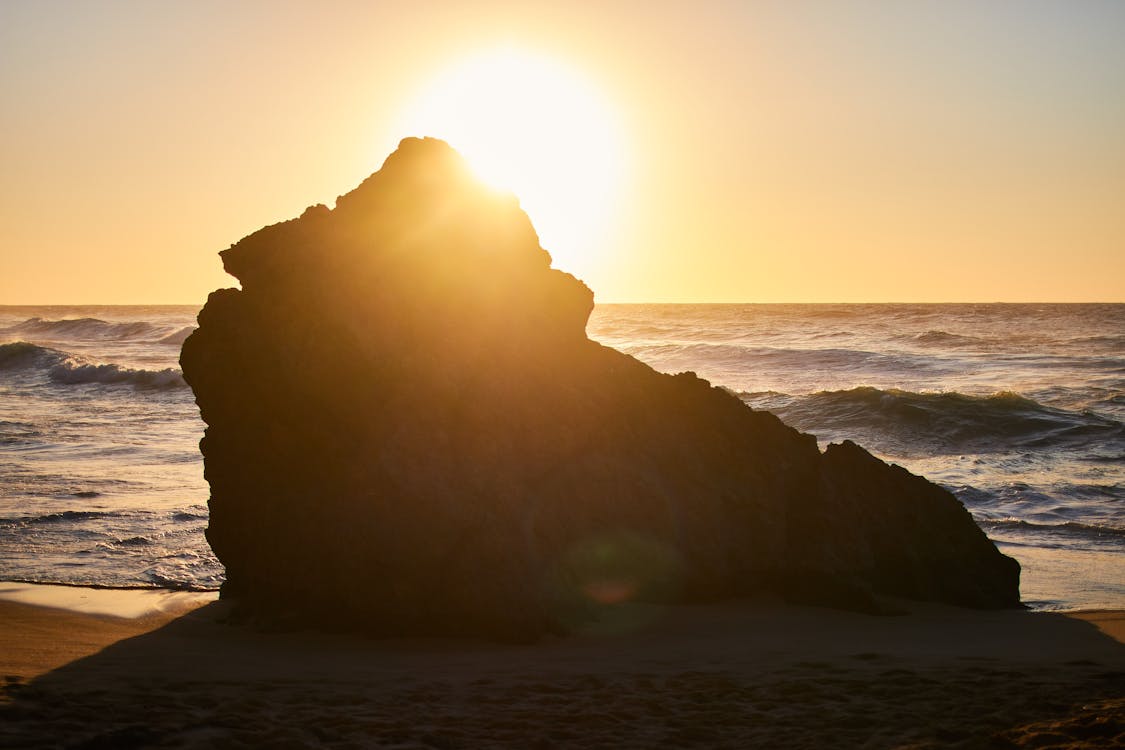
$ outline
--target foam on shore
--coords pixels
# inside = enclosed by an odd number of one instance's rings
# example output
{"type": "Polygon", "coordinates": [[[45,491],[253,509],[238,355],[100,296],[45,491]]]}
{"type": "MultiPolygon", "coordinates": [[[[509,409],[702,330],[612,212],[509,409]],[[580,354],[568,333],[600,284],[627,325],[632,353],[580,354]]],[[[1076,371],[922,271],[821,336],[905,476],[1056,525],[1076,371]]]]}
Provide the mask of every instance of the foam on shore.
{"type": "Polygon", "coordinates": [[[130,619],[138,619],[159,614],[174,614],[198,607],[217,600],[219,592],[191,592],[152,588],[99,588],[79,586],[0,582],[0,600],[13,601],[36,606],[68,610],[84,614],[99,615],[130,619]]]}

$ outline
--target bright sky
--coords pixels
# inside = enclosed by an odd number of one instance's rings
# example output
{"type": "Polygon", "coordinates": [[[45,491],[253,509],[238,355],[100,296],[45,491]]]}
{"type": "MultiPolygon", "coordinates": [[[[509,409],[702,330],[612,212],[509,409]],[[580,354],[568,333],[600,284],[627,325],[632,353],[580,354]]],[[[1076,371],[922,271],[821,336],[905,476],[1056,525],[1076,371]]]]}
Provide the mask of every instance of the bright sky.
{"type": "Polygon", "coordinates": [[[713,1],[309,2],[198,0],[194,2],[3,0],[0,17],[0,304],[201,302],[213,288],[233,285],[215,254],[261,226],[294,217],[311,203],[331,203],[376,169],[404,135],[443,136],[468,154],[484,177],[516,188],[558,266],[586,280],[600,301],[1125,301],[1125,3],[1112,0],[713,1]]]}

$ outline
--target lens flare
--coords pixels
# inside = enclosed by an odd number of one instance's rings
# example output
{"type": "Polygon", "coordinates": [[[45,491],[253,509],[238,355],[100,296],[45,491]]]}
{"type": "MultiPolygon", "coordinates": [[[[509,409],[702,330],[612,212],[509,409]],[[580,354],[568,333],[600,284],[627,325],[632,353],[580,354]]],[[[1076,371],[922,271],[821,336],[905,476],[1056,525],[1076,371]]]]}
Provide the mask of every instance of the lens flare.
{"type": "Polygon", "coordinates": [[[566,630],[588,634],[617,634],[637,630],[659,618],[665,607],[676,599],[681,587],[682,566],[678,553],[668,544],[648,535],[632,531],[622,531],[588,537],[571,546],[553,571],[549,587],[549,597],[557,620],[566,630]]]}

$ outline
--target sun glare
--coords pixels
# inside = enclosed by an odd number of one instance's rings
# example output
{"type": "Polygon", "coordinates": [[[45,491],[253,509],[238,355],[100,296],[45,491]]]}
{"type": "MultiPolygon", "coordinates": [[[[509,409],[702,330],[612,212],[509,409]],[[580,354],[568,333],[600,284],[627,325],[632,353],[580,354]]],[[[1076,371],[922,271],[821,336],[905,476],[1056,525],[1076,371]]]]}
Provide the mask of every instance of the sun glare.
{"type": "Polygon", "coordinates": [[[506,47],[469,58],[437,77],[408,109],[402,135],[433,136],[447,141],[463,155],[484,183],[516,194],[535,225],[543,245],[555,258],[555,266],[581,276],[595,267],[622,178],[624,143],[614,111],[593,85],[576,71],[550,58],[506,47]]]}

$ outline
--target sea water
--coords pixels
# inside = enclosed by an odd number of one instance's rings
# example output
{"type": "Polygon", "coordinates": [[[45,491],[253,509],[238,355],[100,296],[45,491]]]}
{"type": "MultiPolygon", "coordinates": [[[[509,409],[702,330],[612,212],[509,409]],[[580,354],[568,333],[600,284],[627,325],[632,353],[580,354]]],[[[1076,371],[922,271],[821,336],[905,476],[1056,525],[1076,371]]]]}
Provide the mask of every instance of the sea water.
{"type": "MultiPolygon", "coordinates": [[[[588,335],[669,373],[690,370],[827,443],[851,438],[879,456],[938,482],[955,493],[1001,550],[1023,564],[1023,601],[1039,610],[1125,606],[1125,304],[1099,305],[598,305],[590,319],[588,335]]],[[[208,490],[197,445],[204,427],[177,363],[181,343],[193,328],[198,308],[189,306],[0,307],[0,579],[122,587],[142,586],[206,590],[220,586],[224,572],[205,541],[208,490]]]]}

